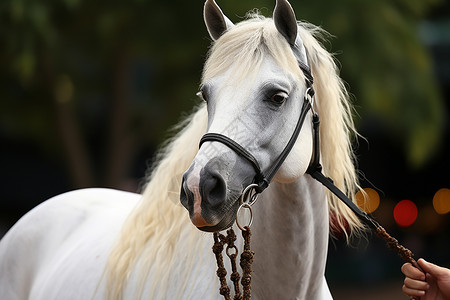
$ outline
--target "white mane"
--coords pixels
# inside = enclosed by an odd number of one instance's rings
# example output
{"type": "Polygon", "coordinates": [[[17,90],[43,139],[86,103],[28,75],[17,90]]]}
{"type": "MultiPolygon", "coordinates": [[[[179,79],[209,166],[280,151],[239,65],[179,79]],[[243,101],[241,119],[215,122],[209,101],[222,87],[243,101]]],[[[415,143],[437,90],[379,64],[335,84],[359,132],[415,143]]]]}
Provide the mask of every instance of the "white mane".
{"type": "MultiPolygon", "coordinates": [[[[187,211],[179,204],[179,194],[182,174],[189,166],[198,151],[198,142],[207,129],[207,115],[205,105],[201,105],[196,112],[179,126],[182,130],[166,146],[158,156],[159,162],[149,179],[140,203],[124,224],[121,235],[110,255],[106,271],[111,299],[120,299],[132,271],[137,267],[142,273],[140,290],[142,291],[150,266],[157,270],[170,269],[174,261],[172,254],[181,233],[197,237],[200,232],[190,224],[187,211]]],[[[321,118],[321,156],[325,174],[333,179],[336,185],[350,196],[354,195],[358,186],[350,140],[350,136],[356,133],[352,120],[350,103],[333,58],[315,39],[322,34],[322,30],[309,24],[299,23],[299,34],[307,50],[314,80],[316,95],[315,108],[321,118]]],[[[242,80],[258,70],[258,66],[266,54],[270,54],[280,66],[301,79],[303,75],[290,48],[284,43],[279,42],[281,35],[277,33],[272,19],[254,15],[246,21],[239,23],[216,41],[212,48],[204,69],[203,81],[230,68],[232,62],[238,62],[239,70],[233,73],[240,75],[233,80],[242,80]]],[[[328,197],[330,212],[338,222],[331,224],[347,234],[349,227],[351,233],[358,233],[362,227],[357,217],[343,204],[331,194],[328,197]]],[[[169,278],[163,277],[158,284],[164,286],[169,278]]],[[[191,243],[190,250],[195,252],[195,243],[191,243]]]]}

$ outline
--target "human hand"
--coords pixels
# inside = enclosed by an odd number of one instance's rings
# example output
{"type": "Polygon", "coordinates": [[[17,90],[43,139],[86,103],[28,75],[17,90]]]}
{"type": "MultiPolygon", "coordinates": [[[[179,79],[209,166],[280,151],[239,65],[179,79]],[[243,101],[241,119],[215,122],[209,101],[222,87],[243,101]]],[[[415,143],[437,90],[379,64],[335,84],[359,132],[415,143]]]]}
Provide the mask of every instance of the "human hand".
{"type": "Polygon", "coordinates": [[[409,263],[405,263],[402,267],[401,270],[405,276],[404,284],[402,290],[406,295],[411,296],[421,297],[421,300],[450,300],[450,269],[444,268],[428,262],[423,259],[419,259],[418,263],[422,269],[426,272],[426,275],[409,263]]]}

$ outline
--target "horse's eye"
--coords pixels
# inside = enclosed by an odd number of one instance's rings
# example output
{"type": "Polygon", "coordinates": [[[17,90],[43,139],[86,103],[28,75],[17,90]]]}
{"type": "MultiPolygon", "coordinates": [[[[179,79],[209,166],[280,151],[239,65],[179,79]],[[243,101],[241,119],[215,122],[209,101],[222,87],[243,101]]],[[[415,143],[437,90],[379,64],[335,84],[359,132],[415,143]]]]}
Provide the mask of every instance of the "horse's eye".
{"type": "Polygon", "coordinates": [[[271,98],[271,101],[279,105],[283,104],[288,97],[288,94],[280,91],[280,92],[275,93],[271,98]]]}

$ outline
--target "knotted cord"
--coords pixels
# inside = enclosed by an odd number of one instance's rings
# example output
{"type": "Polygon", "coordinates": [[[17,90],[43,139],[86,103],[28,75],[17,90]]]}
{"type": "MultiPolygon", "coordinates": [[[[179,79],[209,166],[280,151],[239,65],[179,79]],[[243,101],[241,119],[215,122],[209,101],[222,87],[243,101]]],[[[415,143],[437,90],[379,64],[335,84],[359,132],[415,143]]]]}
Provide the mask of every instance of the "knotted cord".
{"type": "MultiPolygon", "coordinates": [[[[387,232],[382,226],[378,226],[375,231],[376,235],[384,240],[387,246],[394,251],[405,261],[410,263],[425,274],[425,271],[418,265],[417,261],[413,258],[415,256],[414,255],[411,250],[410,250],[399,243],[397,239],[394,238],[390,235],[387,232]]],[[[420,300],[420,297],[410,296],[409,299],[412,300],[420,300]]]]}
{"type": "Polygon", "coordinates": [[[251,232],[249,226],[246,226],[242,232],[244,240],[244,249],[241,255],[241,259],[240,264],[243,271],[243,276],[241,282],[243,286],[243,300],[249,300],[251,297],[251,275],[252,271],[251,266],[253,262],[254,253],[255,252],[251,251],[250,244],[251,232]]]}
{"type": "Polygon", "coordinates": [[[236,240],[236,236],[233,229],[231,227],[227,232],[227,236],[216,232],[213,234],[214,238],[213,252],[215,253],[218,268],[217,273],[220,283],[219,293],[223,296],[225,300],[231,300],[230,291],[230,287],[228,286],[226,278],[227,272],[224,266],[223,257],[222,253],[226,244],[226,251],[225,251],[230,260],[232,272],[230,278],[233,283],[234,289],[234,300],[251,300],[251,275],[252,271],[251,266],[253,261],[254,253],[251,249],[250,246],[251,231],[249,226],[245,226],[242,231],[242,235],[244,239],[244,249],[240,258],[240,265],[243,271],[242,274],[242,280],[237,269],[236,260],[238,254],[238,250],[234,243],[236,240]],[[243,294],[241,294],[240,287],[240,283],[242,284],[243,294]]]}

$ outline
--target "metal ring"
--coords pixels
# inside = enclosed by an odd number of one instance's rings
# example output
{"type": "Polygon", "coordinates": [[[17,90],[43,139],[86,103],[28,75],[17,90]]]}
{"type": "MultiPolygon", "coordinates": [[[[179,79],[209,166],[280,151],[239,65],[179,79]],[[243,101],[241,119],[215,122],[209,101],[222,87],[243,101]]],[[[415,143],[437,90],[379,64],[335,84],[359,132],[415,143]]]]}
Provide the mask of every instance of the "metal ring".
{"type": "Polygon", "coordinates": [[[252,194],[251,191],[251,189],[253,189],[259,185],[256,184],[249,184],[244,190],[241,196],[240,201],[241,205],[245,203],[250,204],[248,205],[253,205],[256,201],[258,197],[258,195],[256,192],[252,194]],[[250,200],[247,200],[248,199],[250,200]]]}
{"type": "Polygon", "coordinates": [[[249,203],[242,203],[238,209],[236,216],[236,223],[240,230],[244,231],[246,230],[245,227],[250,227],[252,224],[253,220],[253,216],[252,209],[249,203]],[[238,216],[239,216],[239,212],[242,208],[245,208],[249,209],[250,213],[250,219],[247,225],[243,226],[239,223],[238,216]]]}

